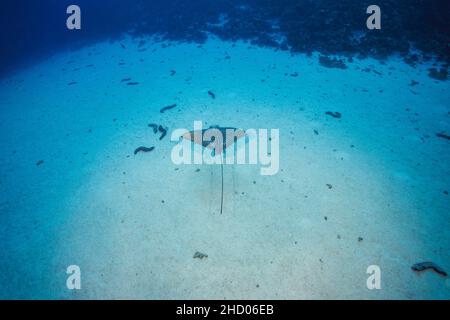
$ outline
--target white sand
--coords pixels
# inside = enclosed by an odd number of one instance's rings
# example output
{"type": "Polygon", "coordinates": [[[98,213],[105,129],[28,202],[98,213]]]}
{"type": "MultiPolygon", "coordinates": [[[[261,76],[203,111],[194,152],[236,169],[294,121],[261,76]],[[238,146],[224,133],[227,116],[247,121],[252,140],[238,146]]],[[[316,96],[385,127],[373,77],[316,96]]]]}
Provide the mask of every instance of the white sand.
{"type": "Polygon", "coordinates": [[[429,272],[417,276],[410,268],[414,263],[430,259],[450,271],[450,201],[443,191],[449,189],[449,142],[434,136],[439,131],[450,132],[448,117],[450,94],[448,82],[437,82],[427,77],[427,65],[415,69],[393,58],[384,65],[372,60],[354,61],[347,70],[328,69],[319,65],[316,57],[294,56],[269,49],[248,48],[246,43],[231,44],[212,40],[204,45],[180,44],[162,48],[160,44],[146,44],[146,52],[137,52],[137,40],[124,40],[125,50],[117,43],[106,43],[59,55],[0,83],[1,129],[0,240],[5,249],[1,258],[0,297],[45,298],[264,299],[357,298],[405,299],[450,298],[450,281],[429,272]],[[167,137],[161,141],[146,124],[153,122],[174,128],[192,128],[194,120],[225,126],[280,129],[280,172],[274,176],[260,176],[258,166],[225,166],[224,212],[220,216],[220,166],[174,165],[169,158],[173,144],[167,137]],[[65,286],[67,265],[80,265],[82,273],[82,291],[68,291],[65,286]],[[366,267],[379,264],[382,272],[382,290],[366,289],[366,267]],[[133,155],[133,150],[140,145],[157,147],[152,153],[133,155]],[[323,114],[327,111],[339,111],[343,116],[339,121],[323,114]],[[206,260],[192,259],[196,250],[208,254],[206,260]],[[177,107],[161,115],[160,108],[177,102],[177,107]],[[119,80],[130,77],[140,85],[127,86],[119,80]],[[383,75],[357,70],[369,66],[383,75]],[[210,89],[218,96],[214,101],[206,92],[210,89]],[[411,80],[420,81],[420,85],[409,87],[411,80]],[[40,166],[35,165],[39,159],[46,161],[40,166]],[[288,76],[298,71],[299,77],[288,76]]]}

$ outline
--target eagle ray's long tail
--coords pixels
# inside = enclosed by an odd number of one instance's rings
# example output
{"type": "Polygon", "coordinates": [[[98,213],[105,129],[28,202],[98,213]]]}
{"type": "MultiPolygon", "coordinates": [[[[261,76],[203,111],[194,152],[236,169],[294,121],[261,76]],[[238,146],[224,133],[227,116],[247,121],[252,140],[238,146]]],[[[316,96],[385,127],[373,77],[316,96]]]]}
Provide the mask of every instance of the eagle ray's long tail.
{"type": "Polygon", "coordinates": [[[221,167],[221,205],[220,214],[222,214],[223,208],[223,191],[224,187],[223,176],[223,160],[222,158],[221,167]]]}

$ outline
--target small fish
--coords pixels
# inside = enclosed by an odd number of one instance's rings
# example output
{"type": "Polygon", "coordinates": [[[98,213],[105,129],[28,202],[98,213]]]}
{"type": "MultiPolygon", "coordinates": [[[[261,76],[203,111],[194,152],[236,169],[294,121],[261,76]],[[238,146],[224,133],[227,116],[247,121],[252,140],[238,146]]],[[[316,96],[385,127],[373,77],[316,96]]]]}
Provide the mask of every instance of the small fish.
{"type": "Polygon", "coordinates": [[[74,85],[78,83],[75,81],[73,81],[67,84],[68,85],[71,86],[69,85],[74,85]]]}
{"type": "Polygon", "coordinates": [[[208,93],[214,100],[216,98],[215,94],[211,91],[208,91],[208,93]]]}
{"type": "Polygon", "coordinates": [[[121,43],[122,44],[120,44],[123,49],[126,49],[125,45],[121,43]]]}
{"type": "Polygon", "coordinates": [[[44,160],[39,160],[38,162],[37,160],[36,166],[39,166],[43,164],[44,162],[44,160]]]}
{"type": "Polygon", "coordinates": [[[120,81],[123,82],[127,82],[131,80],[131,78],[124,78],[120,81]]]}
{"type": "Polygon", "coordinates": [[[138,85],[140,83],[138,82],[128,82],[127,85],[132,86],[138,85]]]}
{"type": "Polygon", "coordinates": [[[153,151],[155,147],[151,146],[153,147],[149,147],[151,148],[141,146],[141,147],[136,148],[134,152],[134,156],[135,155],[139,152],[149,152],[153,151]]]}
{"type": "Polygon", "coordinates": [[[161,109],[160,112],[161,113],[163,113],[168,110],[175,108],[177,105],[178,104],[172,104],[174,105],[167,106],[161,109]]]}
{"type": "Polygon", "coordinates": [[[176,74],[176,71],[174,70],[169,71],[171,72],[170,75],[173,76],[176,74]]]}

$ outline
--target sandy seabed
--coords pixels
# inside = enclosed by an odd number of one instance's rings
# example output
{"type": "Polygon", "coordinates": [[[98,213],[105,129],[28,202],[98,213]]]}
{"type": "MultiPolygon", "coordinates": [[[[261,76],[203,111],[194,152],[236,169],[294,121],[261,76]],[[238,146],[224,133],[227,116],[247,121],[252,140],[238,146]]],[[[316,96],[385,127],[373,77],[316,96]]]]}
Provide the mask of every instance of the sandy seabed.
{"type": "Polygon", "coordinates": [[[52,298],[250,299],[450,299],[450,281],[431,272],[416,274],[410,268],[416,262],[433,261],[448,271],[450,267],[450,203],[445,191],[450,189],[449,142],[434,135],[439,132],[449,132],[450,91],[448,83],[430,79],[426,64],[413,68],[394,57],[384,63],[369,59],[350,62],[345,70],[321,67],[315,54],[310,57],[211,39],[205,45],[147,42],[139,47],[139,40],[124,39],[121,43],[102,43],[56,56],[0,81],[1,132],[0,233],[2,252],[0,259],[0,298],[52,298]],[[256,165],[227,165],[224,169],[224,210],[220,216],[220,166],[173,164],[169,155],[175,143],[170,141],[170,132],[177,128],[192,128],[195,119],[205,124],[249,128],[280,129],[280,172],[273,176],[262,176],[256,165]],[[78,264],[82,274],[82,290],[69,291],[66,287],[66,267],[78,264]],[[371,265],[381,266],[382,290],[368,290],[366,268],[371,265]],[[169,128],[169,135],[161,140],[147,125],[154,122],[169,128]],[[156,146],[153,152],[133,154],[136,146],[156,146]],[[341,112],[340,120],[326,115],[326,111],[341,112]],[[177,107],[160,114],[161,107],[177,103],[177,107]],[[193,259],[196,251],[209,255],[205,259],[193,259]],[[126,77],[139,84],[127,85],[126,77]],[[207,93],[209,89],[217,96],[215,100],[207,93]]]}

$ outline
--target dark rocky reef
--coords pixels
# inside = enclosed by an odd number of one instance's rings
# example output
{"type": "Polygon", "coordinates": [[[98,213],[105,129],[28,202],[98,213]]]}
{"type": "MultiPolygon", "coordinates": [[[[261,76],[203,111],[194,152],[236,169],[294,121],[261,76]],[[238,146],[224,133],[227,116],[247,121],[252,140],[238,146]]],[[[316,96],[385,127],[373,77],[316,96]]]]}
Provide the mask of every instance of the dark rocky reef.
{"type": "Polygon", "coordinates": [[[429,71],[429,76],[434,79],[442,81],[446,81],[448,78],[448,69],[443,67],[439,69],[435,68],[431,68],[429,71]]]}
{"type": "MultiPolygon", "coordinates": [[[[40,4],[24,12],[19,5],[6,5],[0,12],[0,23],[4,20],[5,26],[0,31],[4,64],[0,64],[0,71],[14,63],[24,62],[29,57],[41,55],[45,57],[66,46],[70,46],[76,41],[78,47],[107,39],[119,41],[124,51],[135,48],[126,48],[120,41],[123,33],[128,31],[133,37],[155,36],[157,40],[202,43],[212,34],[224,40],[233,41],[243,40],[252,45],[273,48],[279,50],[290,50],[293,54],[318,52],[324,55],[337,55],[349,57],[369,57],[384,59],[394,54],[402,55],[404,61],[413,66],[436,57],[440,62],[450,63],[448,40],[450,36],[450,0],[416,0],[412,1],[380,0],[376,3],[382,9],[382,30],[370,30],[366,29],[366,9],[371,3],[364,0],[279,0],[275,1],[259,0],[181,0],[153,1],[133,0],[126,2],[119,0],[110,0],[108,5],[115,10],[104,10],[103,4],[92,1],[83,5],[83,10],[90,14],[89,32],[80,31],[68,37],[66,28],[60,28],[60,21],[53,19],[66,9],[64,3],[40,4]],[[25,28],[30,23],[34,26],[18,36],[16,31],[25,28]],[[16,15],[20,18],[13,20],[8,17],[16,15]]],[[[145,43],[137,41],[136,49],[141,50],[145,43]]]]}
{"type": "Polygon", "coordinates": [[[343,60],[336,58],[331,58],[327,56],[320,56],[319,59],[319,63],[323,66],[329,68],[347,69],[347,66],[343,60]]]}
{"type": "Polygon", "coordinates": [[[445,0],[421,0],[409,1],[381,0],[376,3],[382,9],[382,29],[370,31],[366,27],[368,2],[361,0],[306,0],[302,1],[294,0],[263,1],[257,0],[218,0],[213,2],[206,0],[196,0],[188,2],[181,0],[171,0],[162,8],[155,11],[152,4],[146,4],[148,10],[142,11],[146,23],[136,27],[136,33],[161,33],[161,40],[177,40],[187,42],[205,42],[207,33],[211,33],[224,40],[234,41],[243,40],[255,45],[302,53],[310,53],[317,51],[325,55],[334,54],[347,56],[372,57],[383,60],[393,54],[401,54],[407,63],[416,64],[429,59],[429,55],[435,55],[442,61],[450,61],[450,54],[447,44],[450,33],[450,23],[446,12],[450,12],[450,2],[445,0]],[[158,12],[158,19],[151,19],[152,12],[158,12]],[[171,23],[173,16],[177,16],[177,24],[171,23]],[[413,48],[423,53],[410,53],[413,48]]]}

